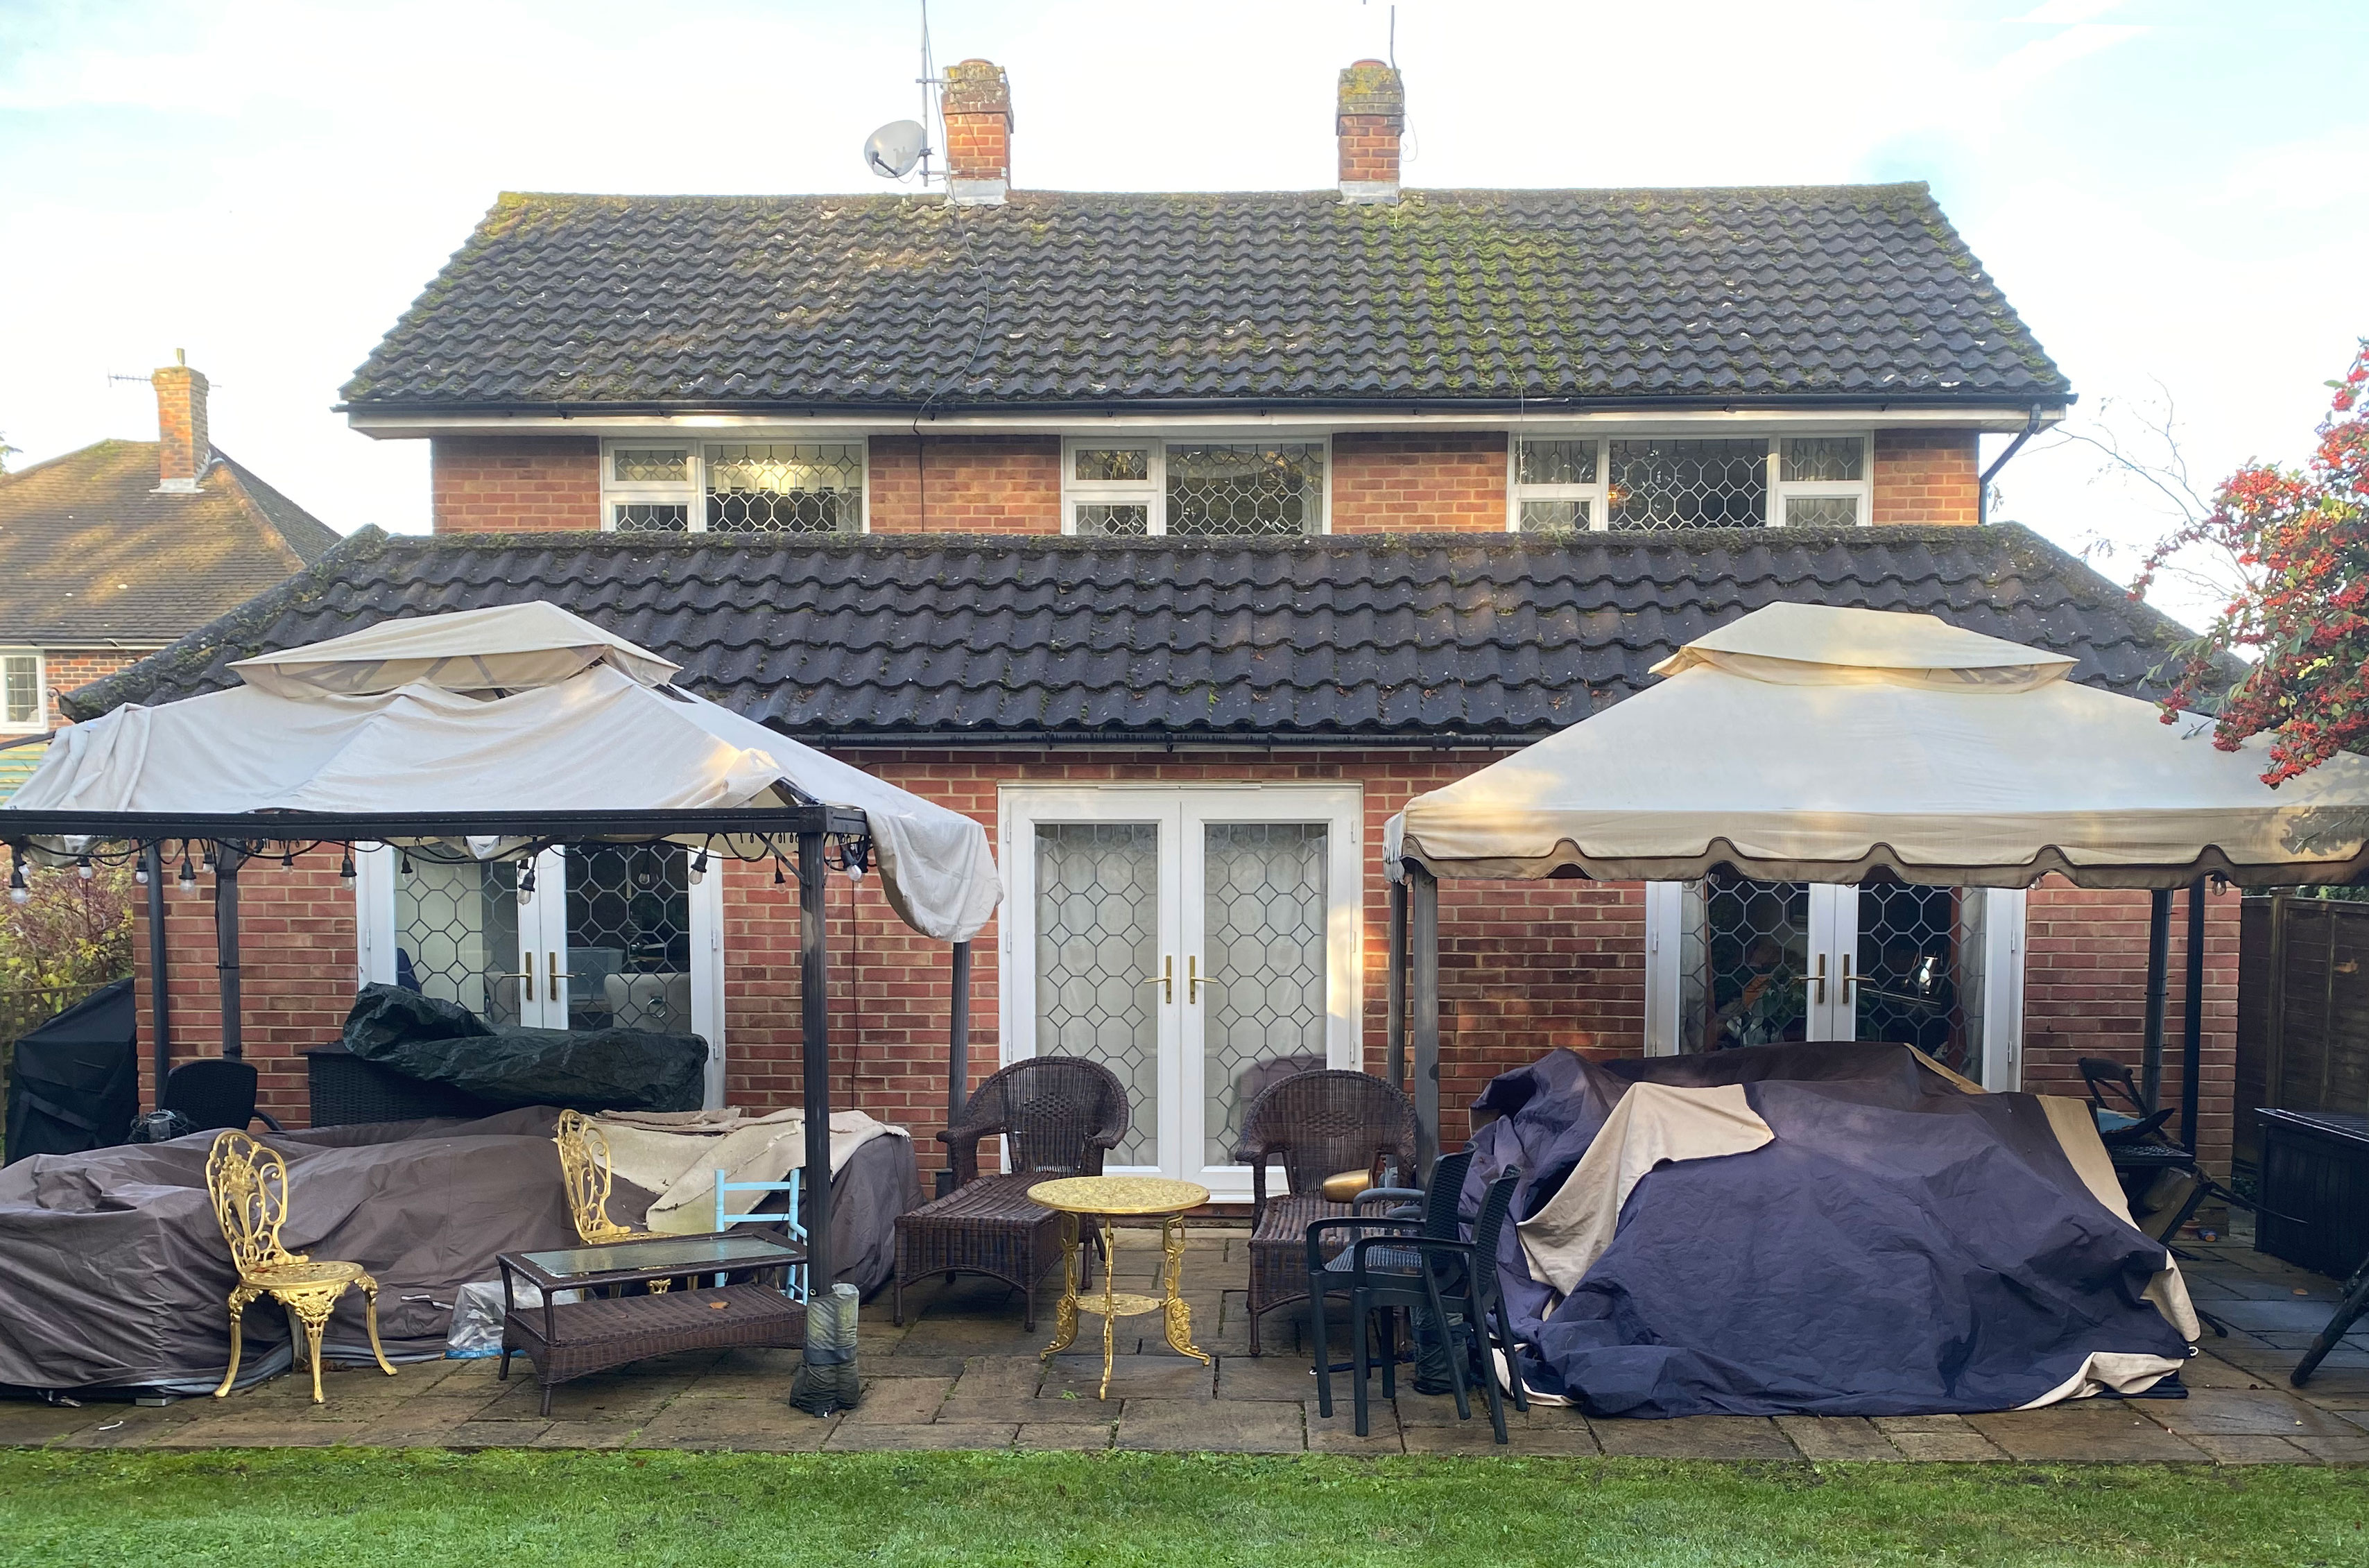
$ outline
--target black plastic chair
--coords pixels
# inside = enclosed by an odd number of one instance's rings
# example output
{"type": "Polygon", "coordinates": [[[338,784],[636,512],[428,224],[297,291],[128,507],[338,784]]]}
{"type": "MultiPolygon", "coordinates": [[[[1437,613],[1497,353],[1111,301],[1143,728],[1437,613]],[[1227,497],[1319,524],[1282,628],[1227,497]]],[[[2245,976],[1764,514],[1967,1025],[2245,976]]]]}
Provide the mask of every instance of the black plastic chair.
{"type": "Polygon", "coordinates": [[[276,1119],[257,1108],[258,1072],[255,1067],[244,1061],[210,1059],[183,1063],[168,1071],[156,1108],[179,1113],[200,1132],[229,1128],[244,1131],[258,1119],[273,1132],[285,1130],[276,1119]]]}
{"type": "MultiPolygon", "coordinates": [[[[1508,1166],[1486,1189],[1470,1242],[1412,1233],[1366,1237],[1351,1242],[1353,1401],[1357,1436],[1368,1436],[1369,1366],[1367,1328],[1373,1311],[1400,1309],[1430,1314],[1430,1321],[1446,1343],[1447,1359],[1459,1419],[1471,1417],[1468,1382],[1476,1375],[1482,1383],[1496,1443],[1509,1442],[1493,1351],[1503,1351],[1512,1367],[1516,1350],[1496,1267],[1498,1246],[1519,1179],[1519,1167],[1508,1166]],[[1412,1253],[1420,1265],[1411,1276],[1385,1267],[1391,1254],[1412,1253]]],[[[1528,1412],[1527,1395],[1516,1372],[1512,1395],[1516,1410],[1528,1412]]],[[[1384,1361],[1385,1397],[1394,1395],[1394,1365],[1384,1361]]]]}
{"type": "MultiPolygon", "coordinates": [[[[1395,1205],[1379,1216],[1357,1215],[1321,1219],[1306,1229],[1308,1288],[1314,1369],[1318,1381],[1320,1414],[1328,1418],[1333,1414],[1331,1373],[1354,1369],[1330,1363],[1326,1322],[1327,1297],[1354,1291],[1354,1242],[1366,1236],[1415,1234],[1447,1240],[1460,1239],[1460,1196],[1472,1154],[1468,1150],[1444,1155],[1436,1162],[1429,1189],[1370,1188],[1357,1196],[1355,1206],[1362,1210],[1369,1202],[1395,1205]]],[[[1422,1264],[1412,1251],[1376,1253],[1368,1258],[1373,1273],[1394,1272],[1415,1283],[1422,1264]]],[[[1386,1335],[1385,1397],[1394,1397],[1395,1330],[1386,1335]]],[[[1367,1323],[1354,1323],[1355,1332],[1365,1333],[1367,1323]]]]}

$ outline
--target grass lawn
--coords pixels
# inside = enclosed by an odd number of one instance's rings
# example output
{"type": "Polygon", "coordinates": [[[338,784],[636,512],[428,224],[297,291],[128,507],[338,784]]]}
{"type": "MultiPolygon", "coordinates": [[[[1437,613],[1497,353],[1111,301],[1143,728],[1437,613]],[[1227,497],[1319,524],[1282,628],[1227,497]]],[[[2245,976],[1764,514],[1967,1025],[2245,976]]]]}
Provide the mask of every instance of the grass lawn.
{"type": "Polygon", "coordinates": [[[223,1562],[243,1568],[578,1564],[838,1562],[899,1564],[1187,1564],[1192,1568],[1313,1564],[2369,1564],[2369,1473],[2359,1470],[1902,1465],[1744,1465],[1617,1460],[1270,1458],[1134,1454],[880,1453],[831,1456],[345,1449],[128,1454],[0,1452],[0,1562],[45,1564],[223,1562]]]}

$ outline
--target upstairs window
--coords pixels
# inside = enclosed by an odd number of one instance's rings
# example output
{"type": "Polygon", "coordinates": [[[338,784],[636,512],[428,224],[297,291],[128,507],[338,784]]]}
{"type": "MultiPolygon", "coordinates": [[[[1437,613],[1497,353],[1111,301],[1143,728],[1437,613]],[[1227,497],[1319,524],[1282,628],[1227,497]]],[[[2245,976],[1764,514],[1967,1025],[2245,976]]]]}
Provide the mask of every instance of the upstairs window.
{"type": "Polygon", "coordinates": [[[607,443],[603,457],[603,527],[623,532],[829,534],[864,532],[866,448],[864,442],[761,441],[690,444],[617,439],[607,443]]]}
{"type": "Polygon", "coordinates": [[[1513,526],[1521,531],[1655,532],[1772,525],[1848,526],[1866,521],[1869,509],[1868,437],[1855,434],[1797,437],[1710,438],[1642,436],[1520,438],[1515,441],[1513,526]]]}
{"type": "Polygon", "coordinates": [[[1325,441],[1291,441],[1076,438],[1063,442],[1064,531],[1088,536],[1285,537],[1322,534],[1327,525],[1325,478],[1329,452],[1325,441]]]}
{"type": "Polygon", "coordinates": [[[0,653],[0,728],[15,730],[38,730],[47,728],[40,654],[31,650],[15,650],[0,653]]]}

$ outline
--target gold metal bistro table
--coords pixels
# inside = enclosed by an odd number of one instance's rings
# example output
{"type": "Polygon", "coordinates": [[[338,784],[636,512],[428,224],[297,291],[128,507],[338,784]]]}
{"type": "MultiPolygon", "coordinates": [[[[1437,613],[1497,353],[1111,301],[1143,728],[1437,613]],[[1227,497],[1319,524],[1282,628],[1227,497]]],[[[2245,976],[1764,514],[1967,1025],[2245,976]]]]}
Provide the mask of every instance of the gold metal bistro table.
{"type": "Polygon", "coordinates": [[[1054,1340],[1041,1355],[1048,1359],[1075,1342],[1080,1310],[1097,1312],[1103,1317],[1104,1372],[1098,1397],[1106,1400],[1115,1351],[1116,1318],[1161,1311],[1168,1342],[1176,1352],[1209,1363],[1212,1357],[1191,1342],[1190,1309],[1180,1295],[1184,1238],[1183,1215],[1209,1202],[1209,1191],[1197,1184],[1151,1177],[1098,1176],[1058,1179],[1028,1188],[1029,1199],[1061,1214],[1065,1287],[1058,1308],[1054,1340]],[[1114,1220],[1115,1217],[1162,1216],[1162,1294],[1158,1297],[1118,1291],[1114,1288],[1114,1220]],[[1098,1302],[1079,1295],[1080,1217],[1090,1217],[1099,1225],[1105,1286],[1098,1302]]]}

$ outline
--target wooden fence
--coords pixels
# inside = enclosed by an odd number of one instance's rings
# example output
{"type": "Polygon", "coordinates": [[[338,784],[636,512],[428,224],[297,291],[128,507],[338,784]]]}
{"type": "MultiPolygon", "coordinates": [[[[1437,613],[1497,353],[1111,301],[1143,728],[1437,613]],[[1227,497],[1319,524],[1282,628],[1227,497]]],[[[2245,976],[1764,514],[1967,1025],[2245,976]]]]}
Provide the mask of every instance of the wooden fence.
{"type": "Polygon", "coordinates": [[[2297,898],[2284,893],[2246,898],[2243,904],[2237,1052],[2237,1157],[2250,1163],[2259,1160],[2259,1134],[2251,1111],[2255,1107],[2369,1114],[2369,902],[2297,898]]]}

